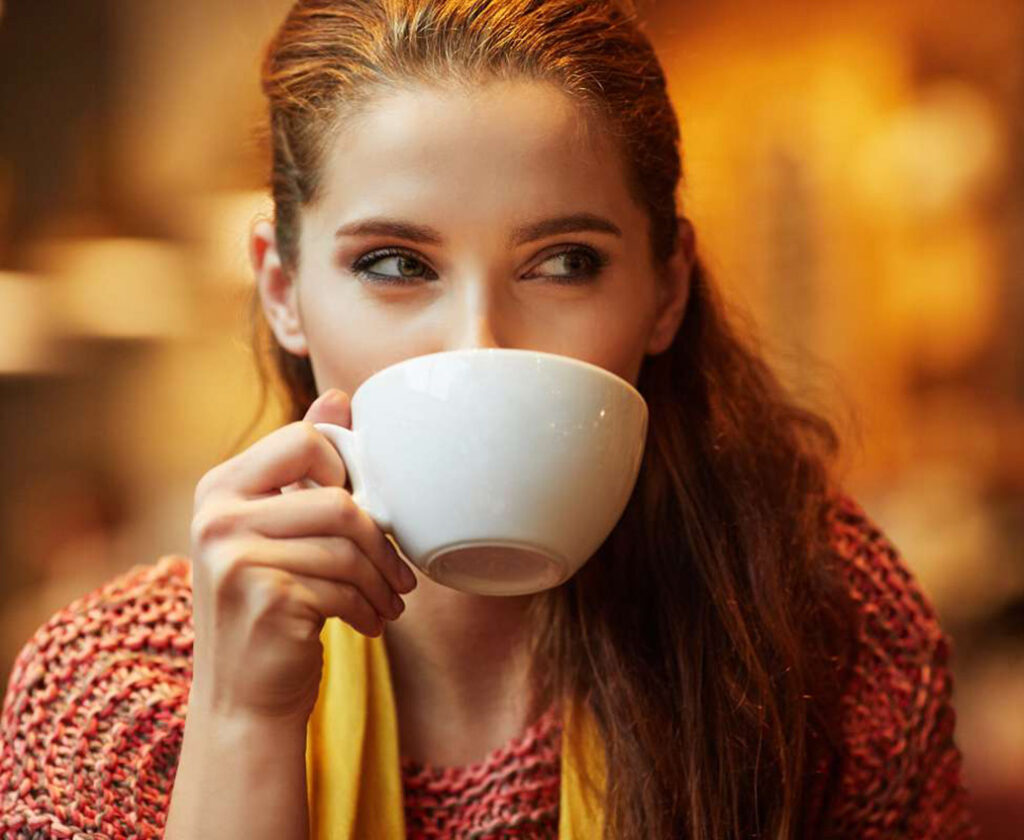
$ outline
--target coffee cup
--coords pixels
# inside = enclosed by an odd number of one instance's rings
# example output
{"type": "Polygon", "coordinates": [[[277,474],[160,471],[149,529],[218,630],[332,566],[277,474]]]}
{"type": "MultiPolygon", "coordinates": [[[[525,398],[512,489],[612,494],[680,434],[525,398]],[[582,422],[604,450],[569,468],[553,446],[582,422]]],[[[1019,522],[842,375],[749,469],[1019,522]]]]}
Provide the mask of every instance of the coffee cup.
{"type": "Polygon", "coordinates": [[[487,595],[523,595],[555,587],[571,577],[598,549],[622,515],[636,483],[646,441],[648,410],[643,397],[629,382],[599,366],[568,356],[515,348],[472,348],[415,356],[382,369],[365,380],[351,396],[351,429],[328,423],[314,424],[341,454],[349,476],[354,502],[365,510],[405,558],[433,580],[458,590],[487,595]]]}

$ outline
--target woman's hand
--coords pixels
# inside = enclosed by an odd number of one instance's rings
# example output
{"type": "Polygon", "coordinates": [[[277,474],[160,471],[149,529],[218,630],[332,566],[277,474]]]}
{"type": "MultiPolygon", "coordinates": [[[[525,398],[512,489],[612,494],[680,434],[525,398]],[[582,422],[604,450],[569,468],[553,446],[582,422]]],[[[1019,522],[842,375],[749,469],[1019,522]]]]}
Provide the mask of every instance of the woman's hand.
{"type": "Polygon", "coordinates": [[[332,388],[319,396],[301,421],[282,426],[205,474],[197,485],[191,531],[195,636],[193,698],[219,714],[307,720],[318,694],[323,653],[319,635],[326,618],[335,615],[369,637],[383,633],[383,618],[396,619],[405,606],[398,595],[415,589],[416,578],[369,515],[356,505],[344,487],[347,476],[343,459],[313,424],[319,421],[351,426],[349,395],[332,388]],[[311,478],[322,487],[297,490],[303,478],[311,478]]]}

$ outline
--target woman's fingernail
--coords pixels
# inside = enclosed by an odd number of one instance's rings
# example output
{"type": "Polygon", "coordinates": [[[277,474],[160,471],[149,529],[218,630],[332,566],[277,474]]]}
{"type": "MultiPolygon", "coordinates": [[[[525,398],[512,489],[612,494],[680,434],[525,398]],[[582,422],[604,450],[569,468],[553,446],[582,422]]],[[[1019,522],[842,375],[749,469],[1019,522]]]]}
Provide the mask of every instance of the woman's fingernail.
{"type": "Polygon", "coordinates": [[[392,599],[392,605],[393,611],[396,618],[404,609],[404,603],[397,594],[393,594],[392,599]]]}

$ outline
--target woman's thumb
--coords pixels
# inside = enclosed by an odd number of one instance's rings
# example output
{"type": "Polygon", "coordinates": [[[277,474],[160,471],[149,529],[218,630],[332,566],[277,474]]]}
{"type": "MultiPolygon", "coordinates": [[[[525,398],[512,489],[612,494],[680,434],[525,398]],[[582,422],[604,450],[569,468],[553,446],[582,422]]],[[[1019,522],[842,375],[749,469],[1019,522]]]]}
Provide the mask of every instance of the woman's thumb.
{"type": "Polygon", "coordinates": [[[337,388],[329,388],[317,397],[309,407],[303,419],[312,423],[326,422],[350,428],[351,420],[350,398],[347,393],[337,388]]]}

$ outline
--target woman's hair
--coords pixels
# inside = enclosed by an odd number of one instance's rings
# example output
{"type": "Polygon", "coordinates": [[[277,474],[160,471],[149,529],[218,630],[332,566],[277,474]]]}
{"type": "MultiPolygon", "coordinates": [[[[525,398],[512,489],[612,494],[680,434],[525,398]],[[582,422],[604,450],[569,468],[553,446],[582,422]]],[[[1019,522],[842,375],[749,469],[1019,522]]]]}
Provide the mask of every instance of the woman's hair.
{"type": "MultiPolygon", "coordinates": [[[[637,385],[649,405],[649,438],[637,483],[625,512],[594,558],[563,586],[537,594],[531,602],[534,679],[538,702],[571,697],[589,704],[604,738],[608,771],[606,812],[607,838],[788,838],[799,833],[814,744],[835,745],[838,694],[852,626],[848,602],[831,561],[827,516],[833,493],[830,466],[840,446],[831,422],[795,403],[762,358],[735,330],[700,259],[696,260],[686,314],[670,349],[644,359],[637,385]]],[[[525,78],[555,84],[617,138],[633,198],[649,213],[653,262],[661,270],[677,245],[676,190],[682,176],[678,125],[658,59],[627,0],[311,0],[295,3],[267,49],[261,75],[267,99],[276,235],[286,271],[296,268],[300,209],[318,197],[325,150],[340,125],[390,87],[413,84],[474,86],[493,80],[525,78]]],[[[317,392],[308,358],[289,354],[275,342],[252,293],[254,346],[266,403],[268,376],[284,393],[289,421],[301,420],[317,392]]]]}

